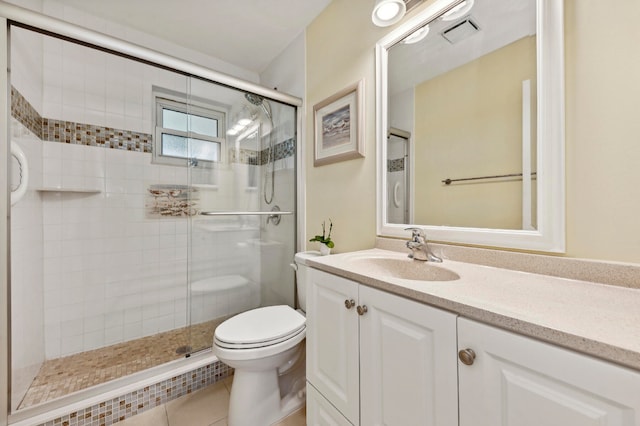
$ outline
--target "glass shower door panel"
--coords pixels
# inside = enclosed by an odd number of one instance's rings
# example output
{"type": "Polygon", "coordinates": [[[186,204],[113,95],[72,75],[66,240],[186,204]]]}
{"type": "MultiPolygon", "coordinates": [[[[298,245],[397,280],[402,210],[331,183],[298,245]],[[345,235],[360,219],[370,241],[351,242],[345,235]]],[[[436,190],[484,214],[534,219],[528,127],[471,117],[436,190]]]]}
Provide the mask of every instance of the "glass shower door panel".
{"type": "MultiPolygon", "coordinates": [[[[190,217],[189,248],[189,261],[190,317],[192,352],[212,347],[214,327],[229,317],[244,311],[266,305],[294,303],[293,271],[288,265],[292,262],[295,242],[295,108],[199,79],[190,79],[190,107],[195,108],[212,108],[223,118],[219,121],[217,141],[221,147],[219,161],[190,161],[189,173],[191,201],[199,213],[190,217]],[[277,206],[285,214],[271,216],[271,209],[277,206]],[[268,205],[265,200],[265,187],[267,199],[272,197],[268,205]]],[[[189,138],[197,137],[197,129],[193,125],[189,130],[189,138]]]]}
{"type": "Polygon", "coordinates": [[[187,304],[187,217],[172,214],[183,200],[178,193],[187,186],[186,158],[180,168],[153,161],[155,131],[153,118],[157,88],[173,92],[173,101],[186,104],[187,77],[141,62],[21,28],[11,27],[12,139],[21,146],[28,159],[31,177],[26,196],[11,208],[11,243],[12,335],[21,337],[12,340],[12,411],[25,408],[178,358],[176,348],[189,344],[187,304]]]}

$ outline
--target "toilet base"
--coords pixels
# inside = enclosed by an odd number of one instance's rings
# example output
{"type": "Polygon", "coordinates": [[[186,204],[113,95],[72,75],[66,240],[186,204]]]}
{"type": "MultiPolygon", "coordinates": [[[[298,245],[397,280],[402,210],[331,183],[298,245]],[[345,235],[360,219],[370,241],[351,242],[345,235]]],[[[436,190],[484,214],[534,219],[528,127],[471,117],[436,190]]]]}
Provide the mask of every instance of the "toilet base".
{"type": "Polygon", "coordinates": [[[281,398],[280,393],[277,370],[273,369],[266,371],[235,371],[230,398],[228,421],[228,426],[244,426],[271,425],[302,407],[305,401],[304,393],[296,392],[281,398]]]}

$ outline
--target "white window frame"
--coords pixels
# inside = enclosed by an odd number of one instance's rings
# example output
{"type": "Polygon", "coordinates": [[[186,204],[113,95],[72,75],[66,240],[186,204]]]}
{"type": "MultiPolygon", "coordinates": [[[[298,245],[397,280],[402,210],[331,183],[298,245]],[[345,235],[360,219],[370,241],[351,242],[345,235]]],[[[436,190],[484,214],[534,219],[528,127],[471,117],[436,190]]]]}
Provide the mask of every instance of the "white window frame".
{"type": "Polygon", "coordinates": [[[187,101],[188,96],[186,94],[180,95],[175,95],[167,92],[154,90],[154,134],[152,158],[152,163],[157,164],[184,166],[194,165],[191,158],[178,157],[162,155],[162,135],[166,134],[218,143],[220,147],[220,155],[217,161],[213,161],[196,159],[196,164],[200,167],[213,167],[214,163],[222,163],[226,152],[226,113],[212,104],[207,104],[200,102],[187,101]],[[163,109],[169,109],[190,115],[194,115],[217,120],[218,126],[218,137],[214,137],[190,131],[181,131],[174,129],[167,128],[163,126],[163,109]]]}

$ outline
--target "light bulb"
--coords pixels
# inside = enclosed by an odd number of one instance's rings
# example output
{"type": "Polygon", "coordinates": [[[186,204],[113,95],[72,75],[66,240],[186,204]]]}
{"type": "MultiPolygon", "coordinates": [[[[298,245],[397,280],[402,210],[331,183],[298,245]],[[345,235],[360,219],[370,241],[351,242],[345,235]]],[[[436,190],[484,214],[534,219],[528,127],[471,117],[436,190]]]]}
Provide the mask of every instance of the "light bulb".
{"type": "Polygon", "coordinates": [[[441,16],[442,20],[446,21],[450,21],[455,20],[463,16],[469,12],[472,8],[474,4],[474,0],[465,0],[441,16]]]}
{"type": "Polygon", "coordinates": [[[384,21],[388,21],[397,15],[400,9],[397,3],[387,3],[382,5],[377,9],[376,14],[378,18],[384,21]]]}
{"type": "Polygon", "coordinates": [[[405,44],[413,44],[418,42],[422,40],[428,35],[429,31],[429,26],[427,25],[415,31],[404,39],[403,42],[405,44]]]}
{"type": "Polygon", "coordinates": [[[372,20],[375,25],[382,27],[390,26],[401,20],[406,10],[406,6],[403,0],[376,0],[372,15],[372,20]]]}

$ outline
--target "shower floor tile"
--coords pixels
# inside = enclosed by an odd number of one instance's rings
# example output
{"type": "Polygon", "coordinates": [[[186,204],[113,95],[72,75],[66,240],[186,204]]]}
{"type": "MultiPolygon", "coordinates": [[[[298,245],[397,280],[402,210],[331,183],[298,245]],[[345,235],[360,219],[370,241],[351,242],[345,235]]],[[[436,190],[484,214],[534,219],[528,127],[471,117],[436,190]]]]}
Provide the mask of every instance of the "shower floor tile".
{"type": "Polygon", "coordinates": [[[226,318],[215,320],[138,339],[64,357],[45,361],[18,408],[26,408],[70,394],[77,391],[172,361],[184,357],[184,353],[176,354],[176,349],[189,345],[196,350],[212,347],[214,328],[226,318]]]}

